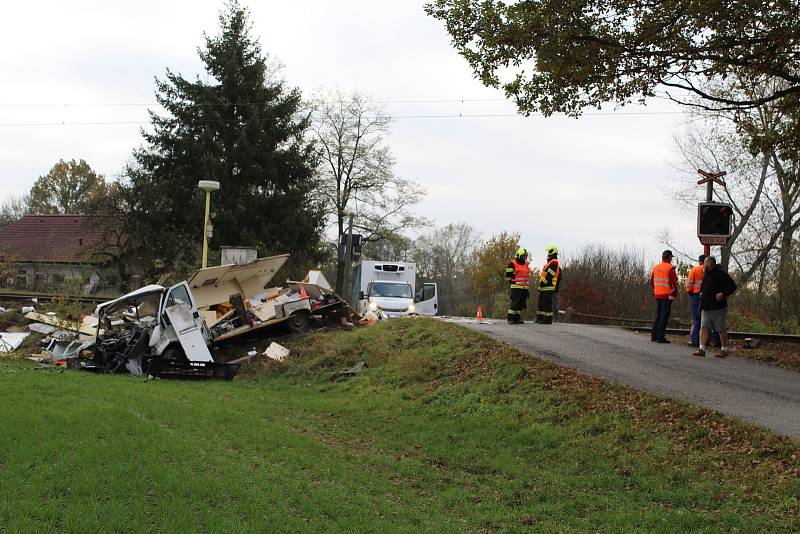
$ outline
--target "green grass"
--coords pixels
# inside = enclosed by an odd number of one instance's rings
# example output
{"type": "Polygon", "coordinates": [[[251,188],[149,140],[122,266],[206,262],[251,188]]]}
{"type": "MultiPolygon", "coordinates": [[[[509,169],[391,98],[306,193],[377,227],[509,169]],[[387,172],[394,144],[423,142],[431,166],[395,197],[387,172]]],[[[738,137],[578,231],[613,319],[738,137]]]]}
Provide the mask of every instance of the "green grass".
{"type": "Polygon", "coordinates": [[[647,531],[755,532],[800,531],[800,448],[797,443],[704,410],[607,384],[543,362],[459,327],[428,320],[407,320],[352,331],[314,334],[291,339],[293,355],[287,363],[249,366],[235,382],[184,382],[33,369],[21,361],[0,363],[0,532],[356,531],[457,532],[469,531],[604,532],[647,531]],[[335,381],[338,373],[360,360],[368,367],[354,379],[335,381]]]}

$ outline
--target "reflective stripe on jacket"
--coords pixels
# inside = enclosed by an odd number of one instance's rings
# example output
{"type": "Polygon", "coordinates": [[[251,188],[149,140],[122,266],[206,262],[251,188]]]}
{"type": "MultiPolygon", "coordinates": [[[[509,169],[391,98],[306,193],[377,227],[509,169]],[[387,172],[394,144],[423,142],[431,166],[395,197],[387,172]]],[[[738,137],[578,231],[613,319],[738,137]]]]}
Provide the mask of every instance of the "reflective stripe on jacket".
{"type": "Polygon", "coordinates": [[[520,263],[513,259],[508,266],[513,267],[513,275],[511,279],[511,288],[528,288],[531,274],[530,268],[527,262],[523,263],[520,263]]]}
{"type": "Polygon", "coordinates": [[[704,274],[704,269],[703,265],[698,265],[693,268],[690,272],[686,284],[686,289],[687,293],[691,295],[695,295],[700,294],[701,290],[702,282],[704,274]]]}
{"type": "Polygon", "coordinates": [[[553,291],[556,289],[561,270],[560,265],[557,259],[552,259],[546,264],[541,273],[539,284],[539,291],[553,291]]]}
{"type": "Polygon", "coordinates": [[[652,285],[655,298],[660,299],[674,297],[677,289],[671,282],[671,272],[674,271],[674,266],[668,262],[661,262],[654,267],[652,273],[652,285]]]}

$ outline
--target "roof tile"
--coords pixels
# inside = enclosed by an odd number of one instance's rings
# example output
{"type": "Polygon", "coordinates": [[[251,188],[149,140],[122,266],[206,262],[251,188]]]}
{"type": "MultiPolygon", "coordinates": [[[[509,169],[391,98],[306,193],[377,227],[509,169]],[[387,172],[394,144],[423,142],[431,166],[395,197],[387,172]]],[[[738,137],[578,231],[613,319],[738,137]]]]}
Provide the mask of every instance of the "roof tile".
{"type": "Polygon", "coordinates": [[[0,229],[0,257],[5,261],[55,263],[97,263],[104,260],[98,256],[98,245],[103,241],[102,220],[108,217],[77,215],[27,215],[5,227],[0,229]]]}

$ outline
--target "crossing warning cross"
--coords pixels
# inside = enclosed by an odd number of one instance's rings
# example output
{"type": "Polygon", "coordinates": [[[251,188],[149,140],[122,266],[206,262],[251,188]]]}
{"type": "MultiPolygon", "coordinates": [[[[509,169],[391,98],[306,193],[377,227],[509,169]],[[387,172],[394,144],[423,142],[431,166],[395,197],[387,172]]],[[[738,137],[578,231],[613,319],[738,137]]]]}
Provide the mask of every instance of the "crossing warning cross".
{"type": "Polygon", "coordinates": [[[710,182],[716,182],[726,188],[726,182],[721,178],[727,174],[727,171],[723,171],[715,173],[708,172],[698,168],[698,173],[704,177],[696,183],[699,185],[710,182]]]}

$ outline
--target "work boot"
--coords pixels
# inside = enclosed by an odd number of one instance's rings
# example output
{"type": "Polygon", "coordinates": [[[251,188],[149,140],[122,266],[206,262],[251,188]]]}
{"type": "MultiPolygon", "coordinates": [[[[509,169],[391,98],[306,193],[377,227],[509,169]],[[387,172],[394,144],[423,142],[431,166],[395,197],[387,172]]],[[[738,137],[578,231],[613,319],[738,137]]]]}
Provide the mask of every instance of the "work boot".
{"type": "Polygon", "coordinates": [[[721,350],[716,353],[715,352],[715,357],[720,358],[724,358],[728,356],[729,355],[728,351],[724,350],[721,350]]]}
{"type": "Polygon", "coordinates": [[[699,357],[704,357],[706,354],[705,350],[703,349],[698,348],[697,350],[692,353],[692,356],[699,357]]]}
{"type": "Polygon", "coordinates": [[[657,340],[657,343],[665,344],[669,344],[672,342],[667,339],[663,338],[665,339],[661,339],[657,340]]]}

